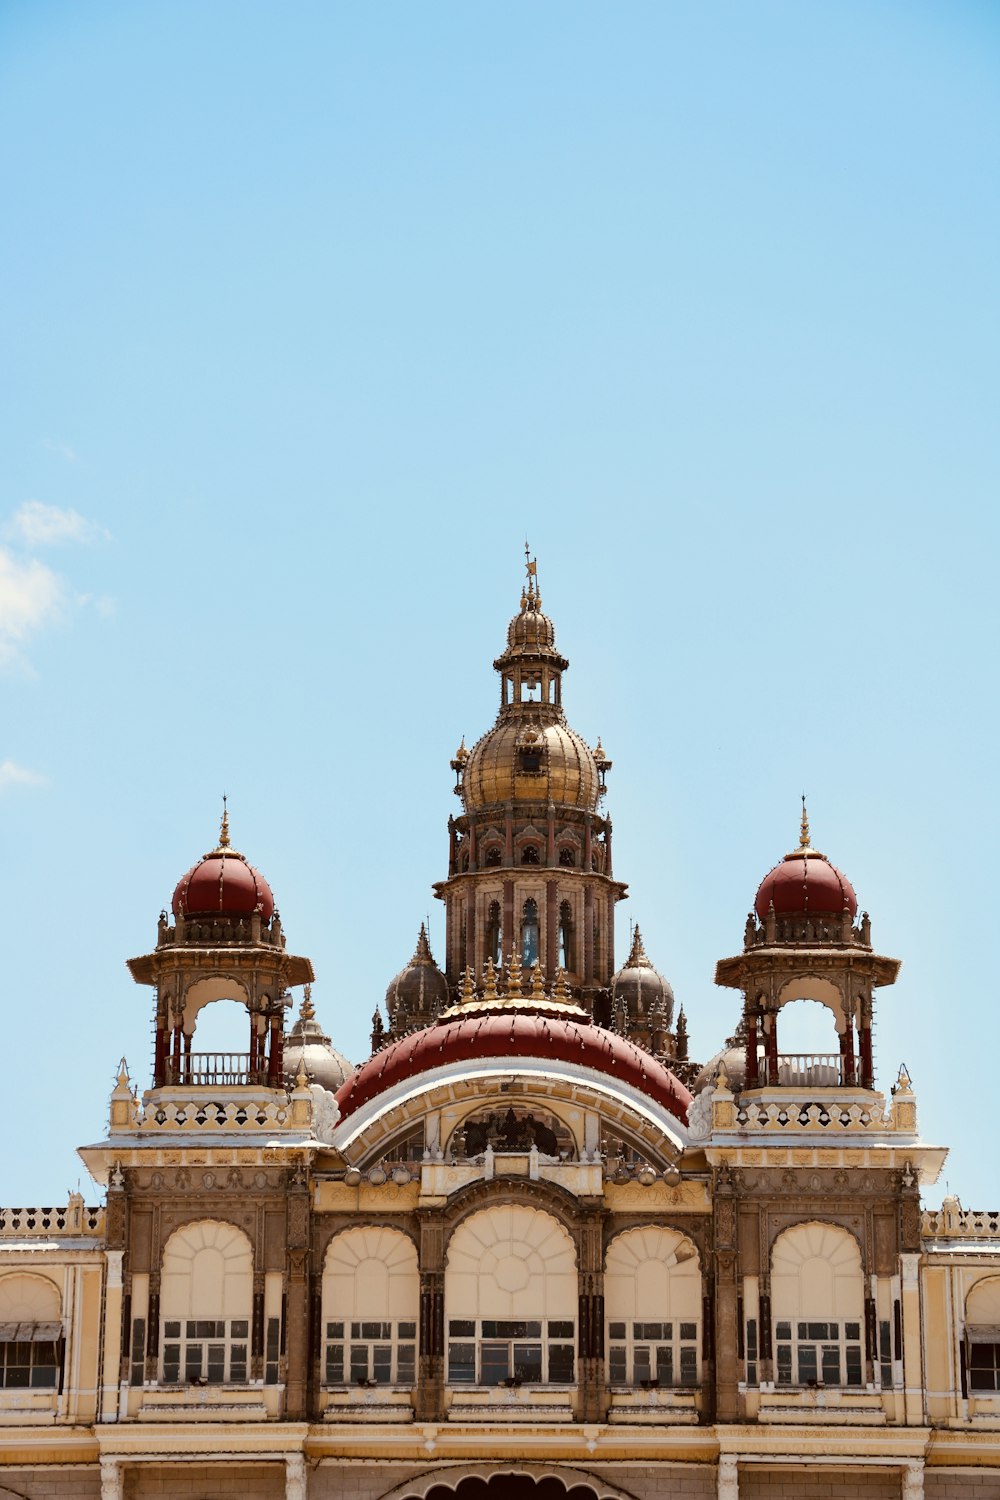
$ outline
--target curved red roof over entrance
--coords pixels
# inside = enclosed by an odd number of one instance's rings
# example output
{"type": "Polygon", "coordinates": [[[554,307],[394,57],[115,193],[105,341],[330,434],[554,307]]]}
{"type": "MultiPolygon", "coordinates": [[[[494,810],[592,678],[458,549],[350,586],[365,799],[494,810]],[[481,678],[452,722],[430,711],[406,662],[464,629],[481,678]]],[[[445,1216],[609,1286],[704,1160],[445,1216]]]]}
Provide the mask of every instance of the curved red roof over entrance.
{"type": "Polygon", "coordinates": [[[342,1120],[401,1081],[449,1064],[486,1058],[505,1059],[532,1058],[576,1064],[610,1076],[648,1096],[685,1124],[692,1095],[663,1064],[622,1037],[589,1023],[524,1012],[498,1013],[457,1018],[417,1031],[375,1054],[336,1094],[342,1120]]]}

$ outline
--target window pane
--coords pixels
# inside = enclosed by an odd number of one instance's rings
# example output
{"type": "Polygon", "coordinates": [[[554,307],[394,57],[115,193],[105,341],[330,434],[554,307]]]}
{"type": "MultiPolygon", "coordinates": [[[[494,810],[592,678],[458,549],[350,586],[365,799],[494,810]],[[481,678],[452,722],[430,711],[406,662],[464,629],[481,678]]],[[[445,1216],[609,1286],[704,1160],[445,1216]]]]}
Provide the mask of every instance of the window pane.
{"type": "Polygon", "coordinates": [[[470,1320],[450,1320],[449,1325],[449,1334],[453,1337],[473,1337],[476,1331],[474,1321],[470,1320]]]}
{"type": "Polygon", "coordinates": [[[327,1324],[327,1337],[333,1339],[342,1339],[344,1334],[344,1324],[341,1322],[332,1322],[327,1324]]]}
{"type": "Polygon", "coordinates": [[[416,1333],[416,1324],[412,1322],[401,1322],[398,1326],[398,1337],[401,1339],[415,1339],[416,1333]]]}
{"type": "Polygon", "coordinates": [[[180,1321],[167,1321],[164,1325],[164,1338],[180,1338],[180,1321]]]}
{"type": "Polygon", "coordinates": [[[776,1326],[776,1338],[780,1340],[783,1339],[788,1341],[791,1337],[791,1326],[790,1322],[778,1322],[776,1326]]]}
{"type": "Polygon", "coordinates": [[[680,1383],[684,1386],[692,1386],[698,1383],[697,1365],[697,1349],[686,1345],[680,1352],[680,1383]]]}
{"type": "Polygon", "coordinates": [[[509,1360],[509,1345],[505,1343],[488,1343],[484,1342],[481,1349],[481,1364],[480,1383],[486,1385],[497,1385],[510,1377],[509,1360]]]}
{"type": "Polygon", "coordinates": [[[355,1383],[366,1380],[368,1376],[368,1346],[351,1344],[350,1349],[350,1382],[355,1383]]]}
{"type": "Polygon", "coordinates": [[[450,1343],[449,1348],[448,1377],[450,1383],[473,1383],[476,1377],[475,1364],[475,1345],[470,1343],[450,1343]]]}
{"type": "Polygon", "coordinates": [[[613,1322],[609,1324],[609,1338],[614,1339],[624,1339],[626,1336],[626,1326],[624,1322],[613,1322]]]}
{"type": "Polygon", "coordinates": [[[396,1377],[397,1383],[404,1385],[414,1385],[416,1378],[415,1344],[399,1345],[397,1360],[397,1373],[396,1377]]]}
{"type": "Polygon", "coordinates": [[[572,1344],[552,1344],[549,1348],[549,1382],[559,1384],[571,1384],[574,1380],[574,1349],[572,1344]]]}
{"type": "Polygon", "coordinates": [[[816,1382],[818,1378],[817,1363],[817,1354],[815,1345],[803,1344],[799,1346],[798,1354],[799,1384],[805,1385],[816,1382]]]}
{"type": "Polygon", "coordinates": [[[515,1343],[513,1350],[513,1374],[522,1380],[532,1382],[542,1382],[542,1353],[540,1344],[527,1344],[515,1343]]]}
{"type": "Polygon", "coordinates": [[[549,1321],[548,1326],[548,1334],[550,1338],[569,1339],[573,1339],[574,1327],[573,1322],[559,1321],[549,1321]]]}
{"type": "Polygon", "coordinates": [[[860,1346],[852,1345],[846,1349],[846,1383],[850,1386],[860,1386],[862,1382],[862,1366],[860,1346]]]}
{"type": "Polygon", "coordinates": [[[340,1344],[332,1344],[327,1346],[326,1361],[326,1383],[339,1383],[343,1381],[344,1346],[340,1344]]]}
{"type": "Polygon", "coordinates": [[[673,1351],[670,1346],[660,1344],[656,1350],[656,1377],[660,1384],[668,1386],[673,1384],[673,1351]]]}
{"type": "Polygon", "coordinates": [[[697,1327],[696,1323],[681,1323],[679,1336],[683,1340],[691,1340],[693,1341],[697,1339],[697,1327]]]}
{"type": "Polygon", "coordinates": [[[244,1383],[247,1377],[247,1345],[233,1345],[231,1354],[230,1367],[230,1381],[244,1383]]]}
{"type": "Polygon", "coordinates": [[[777,1380],[779,1384],[791,1384],[792,1357],[790,1344],[778,1344],[777,1349],[777,1380]]]}
{"type": "Polygon", "coordinates": [[[838,1345],[823,1345],[822,1350],[822,1379],[825,1384],[834,1385],[840,1385],[840,1351],[838,1345]]]}
{"type": "Polygon", "coordinates": [[[392,1358],[392,1346],[388,1344],[377,1344],[373,1349],[372,1372],[373,1378],[381,1383],[387,1383],[391,1380],[392,1358]]]}
{"type": "Polygon", "coordinates": [[[626,1351],[624,1346],[611,1346],[609,1353],[609,1383],[622,1385],[626,1383],[626,1351]]]}
{"type": "Polygon", "coordinates": [[[230,1329],[231,1337],[235,1339],[247,1339],[249,1331],[249,1325],[247,1320],[233,1320],[230,1325],[230,1329]]]}

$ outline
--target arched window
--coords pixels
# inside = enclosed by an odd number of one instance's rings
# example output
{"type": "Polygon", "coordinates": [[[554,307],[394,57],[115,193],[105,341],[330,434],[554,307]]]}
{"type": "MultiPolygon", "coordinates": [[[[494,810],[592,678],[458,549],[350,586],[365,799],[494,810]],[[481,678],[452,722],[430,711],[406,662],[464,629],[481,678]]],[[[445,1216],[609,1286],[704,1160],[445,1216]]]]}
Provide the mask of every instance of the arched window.
{"type": "Polygon", "coordinates": [[[486,850],[485,861],[486,868],[495,868],[500,866],[502,862],[502,852],[499,845],[492,845],[486,850]]]}
{"type": "Polygon", "coordinates": [[[1000,1392],[1000,1278],[992,1277],[978,1282],[969,1293],[966,1305],[967,1365],[970,1391],[981,1395],[1000,1392]]]}
{"type": "Polygon", "coordinates": [[[836,1225],[815,1222],[796,1226],[780,1234],[773,1247],[771,1281],[775,1352],[775,1379],[780,1386],[862,1386],[864,1373],[862,1339],[864,1316],[864,1281],[858,1244],[851,1234],[836,1225]]]}
{"type": "Polygon", "coordinates": [[[329,1385],[398,1385],[411,1388],[416,1382],[417,1326],[419,1311],[419,1273],[416,1249],[409,1238],[397,1230],[380,1227],[359,1227],[336,1234],[328,1249],[324,1269],[322,1295],[324,1338],[324,1382],[329,1385]]]}
{"type": "Polygon", "coordinates": [[[47,1276],[15,1274],[0,1276],[0,1389],[53,1389],[57,1387],[63,1352],[60,1292],[47,1276]]]}
{"type": "Polygon", "coordinates": [[[563,902],[560,907],[559,916],[559,967],[567,971],[575,969],[573,949],[573,925],[571,908],[569,902],[563,902]]]}
{"type": "Polygon", "coordinates": [[[522,964],[527,968],[538,962],[539,946],[539,924],[537,903],[532,897],[524,903],[521,927],[522,949],[522,964]]]}
{"type": "Polygon", "coordinates": [[[457,1228],[449,1245],[445,1283],[449,1384],[510,1385],[525,1383],[571,1384],[574,1379],[578,1291],[575,1250],[568,1232],[550,1214],[522,1205],[503,1205],[477,1212],[457,1228]]]}
{"type": "Polygon", "coordinates": [[[521,851],[521,865],[538,865],[540,856],[538,846],[531,844],[526,844],[521,851]]]}
{"type": "Polygon", "coordinates": [[[492,901],[488,909],[486,929],[486,958],[493,961],[494,966],[499,966],[502,960],[502,938],[503,940],[501,909],[498,901],[492,901]]]}
{"type": "Polygon", "coordinates": [[[559,849],[558,860],[560,867],[575,867],[575,852],[572,847],[564,846],[559,849]]]}
{"type": "Polygon", "coordinates": [[[161,1377],[166,1384],[189,1383],[210,1384],[245,1383],[248,1376],[249,1335],[253,1300],[253,1257],[251,1243],[244,1233],[227,1223],[204,1219],[173,1232],[164,1249],[161,1280],[161,1377]]]}
{"type": "Polygon", "coordinates": [[[690,1240],[674,1230],[650,1226],[627,1231],[613,1239],[606,1257],[605,1291],[609,1383],[613,1386],[693,1387],[699,1385],[699,1351],[702,1304],[701,1272],[697,1253],[690,1240]]]}

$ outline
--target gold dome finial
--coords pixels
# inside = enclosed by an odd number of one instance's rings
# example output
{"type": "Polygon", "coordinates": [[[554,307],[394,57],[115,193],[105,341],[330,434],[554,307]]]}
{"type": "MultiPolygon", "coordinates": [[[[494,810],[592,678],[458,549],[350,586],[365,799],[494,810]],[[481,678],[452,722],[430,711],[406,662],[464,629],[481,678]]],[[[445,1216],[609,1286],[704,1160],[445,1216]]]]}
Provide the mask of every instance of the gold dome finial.
{"type": "Polygon", "coordinates": [[[461,1001],[464,1004],[470,1004],[475,1000],[476,996],[474,981],[473,971],[471,967],[466,967],[463,977],[463,983],[461,1001]]]}
{"type": "Polygon", "coordinates": [[[226,794],[223,794],[223,811],[220,828],[219,845],[219,849],[227,849],[231,848],[230,841],[229,822],[228,817],[227,798],[226,794]]]}
{"type": "Polygon", "coordinates": [[[531,996],[534,1002],[538,1002],[544,999],[544,979],[540,962],[536,962],[532,967],[531,974],[531,996]]]}
{"type": "Polygon", "coordinates": [[[522,609],[529,607],[536,609],[541,609],[541,599],[538,586],[537,569],[537,559],[531,557],[529,544],[526,538],[525,549],[526,585],[522,595],[522,609]]]}
{"type": "Polygon", "coordinates": [[[495,968],[492,958],[488,958],[485,968],[483,995],[484,999],[495,1001],[498,997],[495,968]]]}
{"type": "Polygon", "coordinates": [[[512,951],[508,966],[508,978],[507,989],[508,997],[512,999],[520,999],[522,992],[522,986],[523,972],[521,955],[516,946],[512,951]]]}
{"type": "Polygon", "coordinates": [[[311,984],[307,983],[304,987],[302,999],[300,1007],[300,1018],[304,1021],[312,1021],[315,1017],[315,1011],[311,1001],[311,984]]]}
{"type": "Polygon", "coordinates": [[[808,849],[811,847],[810,842],[810,835],[808,817],[806,805],[806,795],[802,793],[802,809],[800,833],[800,849],[808,849]]]}

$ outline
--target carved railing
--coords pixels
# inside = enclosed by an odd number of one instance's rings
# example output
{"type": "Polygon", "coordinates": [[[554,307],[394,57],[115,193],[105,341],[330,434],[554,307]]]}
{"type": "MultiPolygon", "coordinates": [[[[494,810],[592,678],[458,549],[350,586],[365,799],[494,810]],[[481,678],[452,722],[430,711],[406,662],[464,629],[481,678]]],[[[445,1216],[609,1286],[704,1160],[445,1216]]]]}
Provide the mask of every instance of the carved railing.
{"type": "Polygon", "coordinates": [[[158,946],[172,945],[216,946],[257,944],[281,949],[285,947],[286,940],[279,920],[273,918],[267,923],[258,916],[239,918],[210,918],[194,919],[178,918],[173,927],[162,921],[158,933],[158,946]]]}
{"type": "Polygon", "coordinates": [[[185,1085],[228,1087],[255,1084],[267,1084],[267,1071],[250,1072],[250,1053],[224,1052],[192,1052],[182,1058],[179,1070],[169,1061],[166,1065],[166,1081],[170,1086],[185,1085]]]}
{"type": "Polygon", "coordinates": [[[291,1106],[288,1102],[266,1101],[245,1103],[181,1099],[166,1101],[153,1105],[138,1113],[134,1124],[140,1131],[157,1130],[197,1130],[201,1129],[240,1130],[279,1129],[291,1125],[291,1106]]]}
{"type": "Polygon", "coordinates": [[[843,1082],[842,1055],[838,1053],[778,1053],[778,1084],[783,1087],[798,1087],[803,1086],[826,1087],[840,1086],[843,1082]]]}
{"type": "Polygon", "coordinates": [[[857,927],[846,912],[842,917],[824,916],[769,917],[762,922],[748,921],[744,939],[744,951],[765,944],[778,944],[792,946],[800,944],[850,946],[871,951],[871,928],[865,913],[857,927]]]}
{"type": "Polygon", "coordinates": [[[86,1206],[81,1199],[65,1206],[49,1207],[0,1207],[0,1238],[34,1238],[42,1234],[67,1236],[92,1235],[99,1236],[103,1234],[105,1222],[105,1210],[103,1206],[86,1206]]]}
{"type": "Polygon", "coordinates": [[[828,1130],[836,1134],[843,1131],[888,1130],[896,1128],[892,1111],[885,1108],[884,1101],[879,1098],[866,1105],[854,1102],[848,1106],[826,1101],[822,1103],[802,1101],[760,1104],[753,1102],[736,1109],[736,1128],[749,1131],[828,1130]]]}
{"type": "Polygon", "coordinates": [[[921,1234],[924,1239],[946,1239],[995,1241],[1000,1239],[1000,1210],[990,1211],[965,1210],[955,1199],[945,1199],[941,1210],[925,1210],[921,1216],[921,1234]]]}

